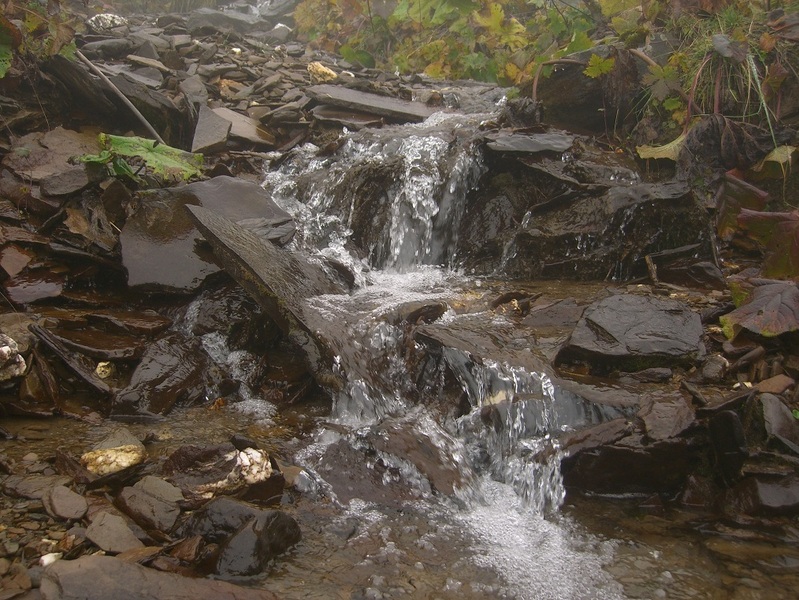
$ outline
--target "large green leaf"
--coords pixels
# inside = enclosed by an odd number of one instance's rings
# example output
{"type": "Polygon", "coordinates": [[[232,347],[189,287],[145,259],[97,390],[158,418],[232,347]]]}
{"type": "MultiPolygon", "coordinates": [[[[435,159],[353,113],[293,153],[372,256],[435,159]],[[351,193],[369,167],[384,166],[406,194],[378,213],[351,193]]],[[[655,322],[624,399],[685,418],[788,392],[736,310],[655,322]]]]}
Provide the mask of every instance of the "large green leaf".
{"type": "Polygon", "coordinates": [[[201,175],[203,160],[202,154],[191,153],[136,136],[126,137],[107,134],[100,134],[99,139],[101,146],[107,149],[114,154],[126,157],[140,157],[154,173],[167,179],[171,178],[187,180],[192,177],[201,175]]]}

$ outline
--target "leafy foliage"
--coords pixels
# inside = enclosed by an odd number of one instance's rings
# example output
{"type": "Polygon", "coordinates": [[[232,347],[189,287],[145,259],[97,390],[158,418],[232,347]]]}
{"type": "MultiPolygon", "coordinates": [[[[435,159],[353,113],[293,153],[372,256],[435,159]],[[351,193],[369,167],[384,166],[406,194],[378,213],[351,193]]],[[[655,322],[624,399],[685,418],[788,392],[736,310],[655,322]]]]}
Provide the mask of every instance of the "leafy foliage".
{"type": "Polygon", "coordinates": [[[12,65],[15,57],[31,56],[36,59],[48,58],[60,54],[72,59],[75,51],[74,36],[75,30],[71,22],[71,16],[61,10],[60,0],[49,0],[45,3],[9,0],[4,7],[5,14],[0,17],[0,79],[6,76],[12,65]]]}
{"type": "Polygon", "coordinates": [[[597,78],[603,75],[610,73],[613,69],[615,65],[615,58],[611,57],[607,58],[603,58],[596,54],[591,54],[587,68],[583,71],[586,76],[593,78],[597,78]]]}
{"type": "Polygon", "coordinates": [[[790,212],[765,212],[742,209],[738,217],[738,223],[749,232],[749,236],[761,244],[765,249],[765,258],[762,268],[763,275],[767,277],[780,278],[799,278],[799,211],[795,210],[790,212]]]}
{"type": "Polygon", "coordinates": [[[186,180],[201,175],[203,156],[199,154],[194,154],[146,139],[134,136],[126,137],[107,134],[100,134],[98,138],[102,151],[96,155],[85,155],[80,157],[81,162],[106,165],[111,175],[137,180],[137,176],[130,164],[129,159],[136,159],[143,162],[147,170],[167,183],[173,180],[186,180]]]}

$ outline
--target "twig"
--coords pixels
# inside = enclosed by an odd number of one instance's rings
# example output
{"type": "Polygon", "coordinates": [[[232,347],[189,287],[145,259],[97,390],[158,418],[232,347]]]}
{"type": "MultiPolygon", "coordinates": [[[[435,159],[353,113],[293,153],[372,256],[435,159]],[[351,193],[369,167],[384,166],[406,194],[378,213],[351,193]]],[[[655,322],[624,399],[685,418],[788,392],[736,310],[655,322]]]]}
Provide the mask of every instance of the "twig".
{"type": "Polygon", "coordinates": [[[152,126],[141,113],[121,91],[101,72],[99,68],[83,55],[80,51],[76,51],[77,57],[85,64],[89,67],[91,71],[101,78],[104,83],[108,85],[111,89],[135,115],[145,127],[155,140],[166,145],[166,143],[152,126]]]}

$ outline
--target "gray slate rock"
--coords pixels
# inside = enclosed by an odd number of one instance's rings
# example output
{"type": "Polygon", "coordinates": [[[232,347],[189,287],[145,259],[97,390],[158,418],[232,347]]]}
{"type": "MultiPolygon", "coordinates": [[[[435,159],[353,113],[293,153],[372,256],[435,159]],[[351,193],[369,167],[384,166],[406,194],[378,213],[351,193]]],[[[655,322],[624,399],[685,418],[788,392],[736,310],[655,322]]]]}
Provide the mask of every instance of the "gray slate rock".
{"type": "Polygon", "coordinates": [[[134,488],[140,490],[165,502],[177,503],[184,500],[184,496],[180,489],[165,480],[155,476],[147,475],[134,484],[134,488]]]}
{"type": "Polygon", "coordinates": [[[41,585],[41,595],[44,600],[153,600],[242,600],[278,600],[275,595],[265,590],[242,588],[226,582],[206,579],[194,579],[171,573],[158,571],[111,557],[94,555],[83,557],[74,561],[60,560],[45,570],[41,585]]]}
{"type": "Polygon", "coordinates": [[[59,485],[66,485],[70,483],[70,478],[66,476],[56,475],[29,475],[25,476],[17,475],[11,475],[4,480],[2,488],[4,493],[10,496],[23,498],[40,500],[52,488],[59,485]]]}
{"type": "Polygon", "coordinates": [[[267,29],[271,28],[271,24],[256,16],[235,12],[224,12],[209,8],[201,8],[192,12],[187,19],[187,28],[192,35],[197,35],[207,31],[220,32],[234,32],[240,34],[246,34],[258,28],[267,29]]]}
{"type": "Polygon", "coordinates": [[[651,440],[665,440],[677,436],[690,426],[694,421],[694,412],[682,396],[678,394],[677,397],[663,401],[656,400],[640,411],[639,415],[643,420],[647,435],[651,440]]]}
{"type": "Polygon", "coordinates": [[[766,432],[769,437],[777,439],[795,453],[799,454],[799,425],[788,407],[776,396],[772,394],[761,394],[760,401],[763,407],[763,413],[766,432]]]}
{"type": "Polygon", "coordinates": [[[230,121],[218,115],[206,106],[201,104],[199,112],[198,122],[195,129],[191,151],[197,153],[212,153],[225,148],[232,125],[230,121]]]}
{"type": "Polygon", "coordinates": [[[633,371],[655,366],[690,363],[703,355],[705,351],[702,341],[703,330],[699,315],[680,302],[664,299],[635,295],[621,294],[608,297],[588,307],[575,328],[568,343],[559,355],[558,360],[585,359],[614,368],[633,371]]]}
{"type": "Polygon", "coordinates": [[[88,504],[84,497],[77,493],[62,485],[58,485],[45,492],[42,498],[43,505],[48,513],[55,518],[67,520],[74,520],[81,519],[86,513],[88,509],[88,504]]]}
{"type": "Polygon", "coordinates": [[[116,505],[139,525],[146,530],[157,530],[168,534],[174,526],[180,514],[180,510],[176,503],[164,501],[141,490],[133,487],[125,487],[116,498],[116,505]]]}
{"type": "Polygon", "coordinates": [[[86,530],[86,537],[104,551],[116,554],[132,549],[143,548],[144,544],[136,537],[123,518],[106,512],[100,512],[86,530]]]}

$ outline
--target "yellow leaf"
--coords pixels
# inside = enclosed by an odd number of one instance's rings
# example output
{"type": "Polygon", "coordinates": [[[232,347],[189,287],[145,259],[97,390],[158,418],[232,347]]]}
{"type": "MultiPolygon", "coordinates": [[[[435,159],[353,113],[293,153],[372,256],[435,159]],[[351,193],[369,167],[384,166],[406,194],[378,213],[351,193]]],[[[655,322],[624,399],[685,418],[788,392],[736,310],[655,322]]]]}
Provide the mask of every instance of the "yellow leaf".
{"type": "Polygon", "coordinates": [[[636,150],[641,158],[646,159],[668,159],[676,162],[677,158],[686,138],[685,132],[673,141],[661,146],[637,146],[636,150]]]}

